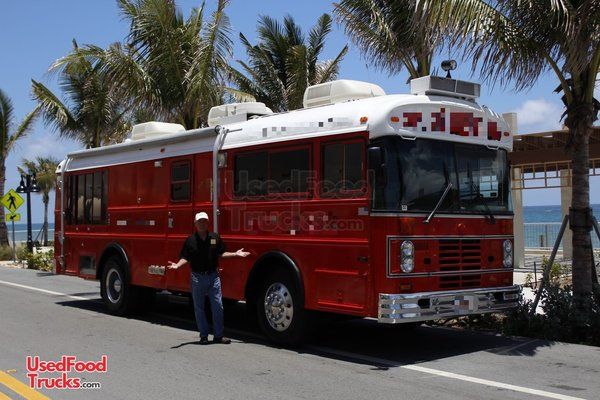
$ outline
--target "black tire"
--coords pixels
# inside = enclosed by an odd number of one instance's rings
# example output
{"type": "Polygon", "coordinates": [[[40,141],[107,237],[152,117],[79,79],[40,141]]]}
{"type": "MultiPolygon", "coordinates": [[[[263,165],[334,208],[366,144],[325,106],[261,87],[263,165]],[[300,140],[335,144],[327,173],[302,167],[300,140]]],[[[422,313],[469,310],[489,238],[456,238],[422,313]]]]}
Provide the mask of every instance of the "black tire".
{"type": "Polygon", "coordinates": [[[135,295],[138,289],[129,283],[129,277],[126,264],[120,256],[114,255],[107,259],[104,266],[100,285],[101,291],[101,296],[109,312],[115,315],[127,315],[133,312],[139,304],[139,297],[135,295]]]}
{"type": "Polygon", "coordinates": [[[305,339],[308,330],[306,324],[307,320],[303,297],[299,282],[289,273],[283,269],[277,269],[270,273],[260,282],[255,304],[258,325],[268,340],[276,344],[293,347],[301,345],[305,339]]]}

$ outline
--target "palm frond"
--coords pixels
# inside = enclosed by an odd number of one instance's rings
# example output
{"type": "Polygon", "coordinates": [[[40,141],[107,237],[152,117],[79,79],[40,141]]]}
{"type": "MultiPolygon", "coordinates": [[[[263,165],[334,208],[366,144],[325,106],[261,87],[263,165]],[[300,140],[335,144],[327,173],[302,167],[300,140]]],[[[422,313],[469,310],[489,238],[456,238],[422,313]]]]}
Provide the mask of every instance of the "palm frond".
{"type": "Polygon", "coordinates": [[[348,46],[345,46],[336,57],[332,60],[325,61],[317,64],[317,68],[315,77],[314,82],[310,82],[313,84],[323,83],[332,80],[336,79],[339,72],[340,65],[342,60],[348,51],[348,46]]]}
{"type": "Polygon", "coordinates": [[[26,115],[21,122],[17,127],[13,133],[9,136],[6,142],[4,150],[7,154],[11,151],[17,141],[21,139],[31,132],[33,125],[39,114],[40,110],[40,106],[36,105],[33,110],[26,115]]]}
{"type": "Polygon", "coordinates": [[[8,152],[6,150],[6,145],[10,136],[10,130],[13,122],[13,118],[14,108],[11,100],[0,88],[0,154],[3,158],[8,152]]]}
{"type": "Polygon", "coordinates": [[[67,136],[77,129],[77,122],[66,105],[49,89],[41,83],[34,80],[32,80],[32,90],[33,98],[38,101],[43,118],[47,125],[52,125],[57,130],[65,133],[67,136]]]}

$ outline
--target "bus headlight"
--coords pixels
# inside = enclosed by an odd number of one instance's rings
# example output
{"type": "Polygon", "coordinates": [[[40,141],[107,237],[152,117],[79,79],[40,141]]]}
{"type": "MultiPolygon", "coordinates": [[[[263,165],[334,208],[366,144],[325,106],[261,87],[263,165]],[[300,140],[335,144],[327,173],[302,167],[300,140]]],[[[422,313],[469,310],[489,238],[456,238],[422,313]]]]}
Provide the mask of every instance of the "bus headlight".
{"type": "Polygon", "coordinates": [[[400,265],[403,272],[408,273],[412,272],[414,268],[414,244],[410,241],[403,241],[400,248],[400,254],[401,252],[400,261],[400,265]]]}
{"type": "Polygon", "coordinates": [[[511,241],[506,239],[503,243],[503,264],[505,268],[509,268],[512,267],[513,263],[513,246],[511,241]]]}

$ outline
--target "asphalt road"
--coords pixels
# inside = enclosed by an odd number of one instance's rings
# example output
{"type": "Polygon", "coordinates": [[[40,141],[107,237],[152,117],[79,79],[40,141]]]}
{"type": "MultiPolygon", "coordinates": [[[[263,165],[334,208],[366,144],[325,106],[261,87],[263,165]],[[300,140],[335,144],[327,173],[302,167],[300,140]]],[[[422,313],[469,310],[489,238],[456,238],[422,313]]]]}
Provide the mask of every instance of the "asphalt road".
{"type": "MultiPolygon", "coordinates": [[[[300,350],[281,349],[268,345],[247,321],[242,304],[226,308],[226,334],[234,340],[230,345],[198,346],[192,308],[186,302],[171,296],[160,296],[150,312],[132,319],[108,315],[99,301],[98,282],[34,271],[0,267],[0,398],[103,399],[413,399],[542,399],[600,398],[600,348],[521,338],[509,338],[445,328],[422,327],[407,332],[397,327],[380,325],[370,320],[321,322],[309,343],[300,350]],[[80,360],[99,360],[104,353],[108,358],[108,370],[104,374],[71,374],[102,385],[100,389],[61,390],[54,389],[25,393],[26,374],[26,357],[38,355],[41,360],[59,360],[62,355],[74,355],[80,360]]],[[[43,376],[57,377],[49,373],[43,376]]]]}

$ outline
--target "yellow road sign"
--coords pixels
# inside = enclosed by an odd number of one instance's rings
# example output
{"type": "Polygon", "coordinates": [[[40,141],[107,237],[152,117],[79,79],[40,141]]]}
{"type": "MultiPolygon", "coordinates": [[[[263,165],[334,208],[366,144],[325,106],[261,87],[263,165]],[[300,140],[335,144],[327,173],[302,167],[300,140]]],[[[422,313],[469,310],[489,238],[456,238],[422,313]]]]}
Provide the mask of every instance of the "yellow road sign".
{"type": "Polygon", "coordinates": [[[6,222],[17,222],[21,220],[21,214],[19,213],[11,213],[5,215],[6,222]]]}
{"type": "Polygon", "coordinates": [[[12,212],[16,211],[24,202],[23,198],[14,190],[10,189],[0,200],[3,206],[12,212]]]}

